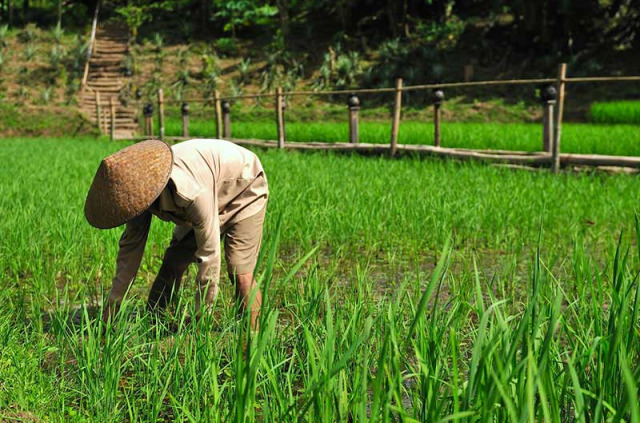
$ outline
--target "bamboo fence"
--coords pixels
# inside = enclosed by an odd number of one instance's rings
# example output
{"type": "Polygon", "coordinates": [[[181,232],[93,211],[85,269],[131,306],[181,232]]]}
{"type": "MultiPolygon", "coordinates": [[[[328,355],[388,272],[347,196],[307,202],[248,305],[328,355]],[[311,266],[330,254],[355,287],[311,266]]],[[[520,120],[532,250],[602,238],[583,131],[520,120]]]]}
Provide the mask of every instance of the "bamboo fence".
{"type": "MultiPolygon", "coordinates": [[[[364,154],[419,154],[464,160],[477,160],[509,164],[549,167],[555,174],[562,167],[574,165],[585,166],[627,167],[640,168],[640,157],[575,154],[561,153],[561,140],[566,84],[603,82],[640,81],[640,76],[594,77],[567,77],[567,64],[561,63],[556,78],[479,81],[404,86],[402,79],[398,78],[393,88],[316,91],[283,91],[281,87],[276,87],[275,92],[246,94],[234,96],[222,96],[216,90],[213,100],[215,123],[215,138],[229,140],[240,145],[296,150],[318,150],[356,152],[364,154]],[[543,105],[543,127],[540,151],[531,152],[495,150],[486,149],[446,148],[441,146],[441,108],[444,101],[444,89],[492,86],[513,86],[518,85],[537,85],[542,87],[541,98],[543,105]],[[344,94],[347,98],[349,130],[347,142],[330,143],[324,142],[287,142],[285,123],[285,97],[302,96],[332,96],[344,94]],[[277,140],[236,139],[231,136],[231,101],[246,99],[270,99],[274,102],[277,140]],[[401,123],[403,93],[412,91],[432,91],[434,133],[434,145],[406,145],[398,143],[398,134],[401,123]],[[389,144],[359,143],[359,125],[358,112],[360,108],[359,94],[394,94],[394,100],[390,138],[389,144]]],[[[164,99],[163,92],[159,89],[157,101],[160,139],[164,139],[164,106],[168,103],[182,103],[182,137],[169,137],[174,140],[187,139],[189,132],[189,103],[211,103],[205,99],[189,99],[185,101],[168,101],[164,99]]],[[[145,137],[153,137],[153,104],[147,103],[143,108],[145,137]]]]}

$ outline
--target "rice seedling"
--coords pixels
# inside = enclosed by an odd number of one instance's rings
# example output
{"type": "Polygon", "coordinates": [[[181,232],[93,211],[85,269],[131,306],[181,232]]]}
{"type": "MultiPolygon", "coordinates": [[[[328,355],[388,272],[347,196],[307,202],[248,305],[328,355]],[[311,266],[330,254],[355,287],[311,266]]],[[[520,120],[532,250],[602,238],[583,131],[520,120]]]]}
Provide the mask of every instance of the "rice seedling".
{"type": "MultiPolygon", "coordinates": [[[[542,129],[540,124],[515,123],[507,124],[455,122],[444,122],[441,128],[441,138],[443,147],[457,147],[525,151],[540,151],[542,147],[542,129]]],[[[602,125],[565,123],[563,127],[561,148],[563,152],[590,154],[630,155],[635,156],[640,155],[640,128],[636,125],[602,125]]],[[[287,140],[293,142],[299,141],[344,142],[348,141],[348,125],[345,112],[345,122],[292,122],[285,117],[287,140]]],[[[240,138],[274,140],[277,136],[275,121],[249,117],[242,120],[235,120],[233,109],[231,113],[232,137],[240,138]]],[[[403,144],[424,144],[433,145],[434,129],[431,123],[411,121],[402,121],[399,132],[399,142],[403,144]]],[[[360,124],[360,142],[388,144],[391,131],[391,123],[385,122],[362,120],[360,124]]],[[[197,136],[210,137],[216,133],[212,111],[195,110],[190,122],[190,134],[197,136]]],[[[180,136],[182,123],[179,110],[168,108],[165,122],[166,134],[180,136]]]]}
{"type": "Polygon", "coordinates": [[[139,421],[426,421],[431,422],[540,421],[639,422],[638,389],[640,382],[640,290],[638,284],[640,226],[634,212],[640,191],[635,179],[626,175],[526,173],[471,163],[258,151],[269,178],[271,196],[257,278],[264,294],[260,331],[249,332],[247,319],[238,319],[230,285],[223,282],[213,316],[192,324],[185,317],[193,314],[193,285],[187,282],[170,314],[158,318],[144,311],[144,296],[171,235],[171,225],[154,221],[139,275],[117,317],[105,324],[100,320],[102,298],[112,276],[120,230],[96,231],[85,223],[81,208],[98,160],[126,144],[86,139],[8,139],[0,143],[0,157],[7,171],[0,174],[1,239],[0,244],[0,418],[8,420],[139,421]]]}
{"type": "Polygon", "coordinates": [[[613,102],[595,102],[591,105],[590,112],[590,120],[597,123],[614,124],[636,124],[640,123],[640,101],[615,101],[613,102]]]}

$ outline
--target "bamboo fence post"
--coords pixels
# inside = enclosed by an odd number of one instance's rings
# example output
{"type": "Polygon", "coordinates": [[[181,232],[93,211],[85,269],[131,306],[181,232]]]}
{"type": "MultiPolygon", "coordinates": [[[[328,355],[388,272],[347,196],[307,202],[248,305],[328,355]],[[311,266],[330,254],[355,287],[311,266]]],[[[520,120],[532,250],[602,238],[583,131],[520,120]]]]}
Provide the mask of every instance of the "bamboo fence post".
{"type": "Polygon", "coordinates": [[[282,86],[281,88],[280,86],[276,88],[275,103],[276,112],[277,134],[277,142],[278,148],[284,148],[285,140],[284,114],[284,106],[282,86]]]}
{"type": "Polygon", "coordinates": [[[349,118],[349,142],[353,144],[359,144],[359,129],[358,112],[360,108],[360,102],[358,97],[354,93],[348,98],[349,118]]]}
{"type": "Polygon", "coordinates": [[[222,112],[220,96],[218,90],[215,90],[214,93],[215,118],[216,124],[216,138],[218,139],[222,138],[222,112]]]}
{"type": "Polygon", "coordinates": [[[115,103],[113,97],[110,97],[110,141],[114,141],[115,137],[116,117],[116,108],[115,103]]]}
{"type": "Polygon", "coordinates": [[[184,137],[188,137],[189,135],[189,105],[187,102],[183,102],[182,105],[181,112],[182,110],[182,136],[184,137]]]}
{"type": "Polygon", "coordinates": [[[390,145],[390,155],[393,156],[396,154],[398,141],[398,135],[400,122],[402,102],[402,78],[397,78],[396,82],[395,93],[394,112],[393,116],[391,136],[390,145]]]}
{"type": "Polygon", "coordinates": [[[159,137],[162,141],[164,138],[165,133],[164,122],[164,101],[163,90],[164,89],[160,88],[157,93],[158,101],[158,110],[159,132],[159,137]]]}
{"type": "Polygon", "coordinates": [[[102,133],[102,121],[100,99],[100,95],[99,91],[95,91],[96,114],[96,120],[97,128],[100,134],[102,133]]]}
{"type": "Polygon", "coordinates": [[[554,134],[553,116],[554,106],[556,102],[557,94],[556,88],[552,85],[548,85],[543,88],[542,89],[540,94],[543,105],[543,151],[547,153],[552,153],[551,145],[554,134]]]}
{"type": "Polygon", "coordinates": [[[474,72],[474,68],[473,64],[466,64],[464,67],[464,82],[470,82],[473,77],[474,72]]]}
{"type": "Polygon", "coordinates": [[[558,98],[557,102],[556,119],[554,131],[554,136],[552,150],[552,172],[557,173],[560,167],[560,153],[561,131],[564,104],[566,71],[567,66],[566,63],[561,63],[558,71],[557,86],[558,98]]]}
{"type": "Polygon", "coordinates": [[[228,100],[222,100],[221,106],[222,110],[223,118],[223,139],[227,139],[231,138],[231,131],[230,114],[231,106],[228,100]]]}
{"type": "Polygon", "coordinates": [[[434,108],[434,144],[437,148],[441,146],[441,129],[440,125],[441,119],[441,105],[444,100],[444,95],[443,90],[437,89],[432,92],[432,101],[434,108]]]}
{"type": "Polygon", "coordinates": [[[145,135],[150,136],[148,137],[153,137],[153,122],[152,118],[153,114],[153,104],[149,102],[149,103],[145,104],[143,110],[145,121],[145,135]]]}

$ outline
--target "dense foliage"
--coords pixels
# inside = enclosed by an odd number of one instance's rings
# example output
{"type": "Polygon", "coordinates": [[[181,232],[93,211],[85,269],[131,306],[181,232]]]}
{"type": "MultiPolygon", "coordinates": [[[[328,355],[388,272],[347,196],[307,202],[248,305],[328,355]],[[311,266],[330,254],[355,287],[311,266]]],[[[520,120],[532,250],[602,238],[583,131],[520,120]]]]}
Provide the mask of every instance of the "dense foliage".
{"type": "MultiPolygon", "coordinates": [[[[161,2],[149,0],[103,0],[101,8],[106,13],[125,15],[136,26],[149,23],[156,27],[163,23],[185,37],[208,37],[225,33],[233,37],[259,32],[281,35],[287,43],[330,35],[341,40],[362,37],[367,42],[390,38],[404,38],[446,49],[461,40],[476,48],[485,48],[487,42],[507,45],[516,50],[569,54],[585,50],[608,47],[627,48],[638,44],[640,24],[640,6],[633,0],[600,1],[596,0],[518,0],[512,1],[448,0],[182,0],[161,2]]],[[[97,0],[1,0],[0,7],[1,20],[23,24],[28,21],[47,22],[63,19],[68,23],[84,25],[91,16],[97,0]]]]}

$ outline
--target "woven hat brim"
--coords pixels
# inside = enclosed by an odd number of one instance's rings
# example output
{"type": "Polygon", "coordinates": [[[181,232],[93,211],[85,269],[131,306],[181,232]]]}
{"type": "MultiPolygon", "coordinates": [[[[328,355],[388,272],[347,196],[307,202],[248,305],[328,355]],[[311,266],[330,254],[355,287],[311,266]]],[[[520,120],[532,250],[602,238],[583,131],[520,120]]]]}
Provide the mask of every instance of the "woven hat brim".
{"type": "Polygon", "coordinates": [[[168,182],[173,164],[173,152],[169,145],[159,140],[147,140],[132,145],[121,150],[102,160],[88,193],[85,204],[85,216],[88,222],[93,226],[100,229],[110,229],[121,225],[143,213],[157,199],[168,182]]]}

